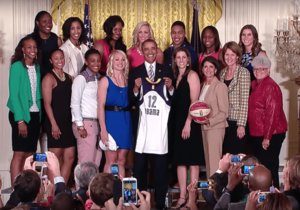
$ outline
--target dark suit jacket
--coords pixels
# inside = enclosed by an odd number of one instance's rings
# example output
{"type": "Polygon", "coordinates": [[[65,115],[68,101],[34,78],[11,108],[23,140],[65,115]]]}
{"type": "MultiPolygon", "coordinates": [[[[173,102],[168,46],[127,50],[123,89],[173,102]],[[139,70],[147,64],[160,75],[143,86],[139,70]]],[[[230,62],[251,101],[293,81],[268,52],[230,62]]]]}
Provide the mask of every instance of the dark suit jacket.
{"type": "MultiPolygon", "coordinates": [[[[229,194],[225,193],[223,193],[223,194],[217,203],[214,208],[214,210],[244,210],[246,206],[246,202],[230,203],[231,197],[229,194]]],[[[289,200],[293,210],[299,210],[299,205],[297,201],[294,197],[288,196],[287,196],[289,200]]]]}
{"type": "MultiPolygon", "coordinates": [[[[135,79],[145,77],[143,78],[148,77],[148,76],[145,64],[143,64],[131,70],[129,74],[128,85],[128,98],[131,105],[136,107],[133,118],[133,134],[135,139],[136,139],[139,114],[138,102],[139,100],[140,94],[139,92],[137,96],[134,95],[133,89],[135,85],[135,79]]],[[[156,63],[155,72],[155,81],[159,78],[168,77],[173,80],[173,76],[172,69],[167,66],[166,66],[156,63]]],[[[171,98],[170,94],[169,96],[169,90],[168,93],[169,98],[171,98]]]]}
{"type": "Polygon", "coordinates": [[[77,194],[83,199],[84,203],[85,203],[88,198],[87,194],[86,193],[88,189],[86,188],[87,189],[81,188],[79,190],[72,192],[72,197],[75,199],[77,199],[77,195],[76,197],[77,194]]]}

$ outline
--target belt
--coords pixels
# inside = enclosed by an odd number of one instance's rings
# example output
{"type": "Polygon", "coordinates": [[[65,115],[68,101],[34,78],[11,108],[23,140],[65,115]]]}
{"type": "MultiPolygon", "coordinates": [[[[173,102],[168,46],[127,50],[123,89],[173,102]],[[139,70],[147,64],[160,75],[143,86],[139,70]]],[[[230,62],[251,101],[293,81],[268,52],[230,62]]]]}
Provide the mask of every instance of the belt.
{"type": "Polygon", "coordinates": [[[83,120],[91,121],[96,122],[98,122],[98,118],[83,118],[83,120]]]}
{"type": "Polygon", "coordinates": [[[108,111],[117,111],[115,112],[120,111],[130,111],[131,109],[132,108],[128,106],[124,108],[123,108],[120,106],[105,106],[105,110],[108,111]]]}

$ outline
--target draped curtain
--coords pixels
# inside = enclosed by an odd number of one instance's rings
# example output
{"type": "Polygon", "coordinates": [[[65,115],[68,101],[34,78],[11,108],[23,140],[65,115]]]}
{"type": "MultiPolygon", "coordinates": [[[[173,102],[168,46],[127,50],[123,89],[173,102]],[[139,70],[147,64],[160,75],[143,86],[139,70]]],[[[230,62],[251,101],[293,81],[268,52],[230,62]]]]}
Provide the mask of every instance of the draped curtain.
{"type": "MultiPolygon", "coordinates": [[[[186,26],[187,38],[190,40],[192,29],[193,8],[191,4],[192,0],[113,0],[89,0],[92,26],[94,40],[102,39],[106,36],[102,28],[104,21],[111,15],[120,15],[125,23],[123,30],[124,41],[128,48],[132,45],[132,34],[135,27],[138,22],[143,21],[149,22],[154,32],[154,35],[159,47],[163,50],[169,47],[172,42],[170,34],[171,26],[173,22],[179,20],[184,22],[186,26]]],[[[85,0],[52,0],[52,15],[54,22],[58,21],[57,18],[58,7],[60,11],[60,26],[62,26],[64,22],[68,17],[75,16],[81,18],[83,21],[84,13],[84,8],[85,0]]],[[[198,4],[200,5],[199,24],[200,34],[204,27],[211,25],[215,25],[222,15],[222,0],[198,0],[198,4]]],[[[60,29],[60,35],[62,35],[62,31],[60,29]]]]}

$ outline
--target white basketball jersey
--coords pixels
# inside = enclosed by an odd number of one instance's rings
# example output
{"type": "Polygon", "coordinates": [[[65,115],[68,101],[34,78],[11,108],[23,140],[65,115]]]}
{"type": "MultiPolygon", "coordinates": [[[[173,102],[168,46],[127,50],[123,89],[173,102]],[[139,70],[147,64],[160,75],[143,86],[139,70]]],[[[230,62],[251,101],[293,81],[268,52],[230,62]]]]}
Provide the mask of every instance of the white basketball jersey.
{"type": "Polygon", "coordinates": [[[170,108],[170,101],[167,96],[167,89],[164,83],[166,82],[162,79],[159,83],[155,84],[151,84],[144,78],[142,78],[142,85],[140,90],[139,109],[139,121],[137,133],[137,141],[135,151],[138,153],[165,154],[168,153],[168,129],[167,127],[170,108]]]}

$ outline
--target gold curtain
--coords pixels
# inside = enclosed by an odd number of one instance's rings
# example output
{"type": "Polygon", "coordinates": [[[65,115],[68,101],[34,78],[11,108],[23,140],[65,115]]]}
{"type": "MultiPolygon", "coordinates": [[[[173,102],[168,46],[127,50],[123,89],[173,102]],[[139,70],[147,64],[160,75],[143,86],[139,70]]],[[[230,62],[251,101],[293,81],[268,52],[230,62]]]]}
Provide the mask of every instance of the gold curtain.
{"type": "MultiPolygon", "coordinates": [[[[174,21],[179,20],[184,22],[186,26],[187,37],[190,41],[192,30],[193,9],[191,4],[192,0],[90,0],[90,12],[92,24],[92,30],[94,41],[104,38],[105,34],[102,28],[104,21],[111,15],[120,15],[125,23],[123,30],[124,41],[128,48],[132,45],[132,33],[137,23],[141,21],[145,21],[149,22],[154,32],[155,38],[159,47],[163,50],[169,47],[172,42],[170,34],[171,25],[174,21]]],[[[60,6],[60,26],[62,26],[64,22],[68,17],[75,16],[81,18],[83,21],[84,13],[84,8],[85,0],[52,0],[52,15],[54,22],[56,19],[58,6],[60,6]]],[[[215,25],[222,15],[222,0],[198,0],[198,4],[200,5],[199,26],[200,33],[203,28],[209,25],[215,25]]],[[[60,29],[60,35],[62,35],[62,31],[60,29]]]]}

